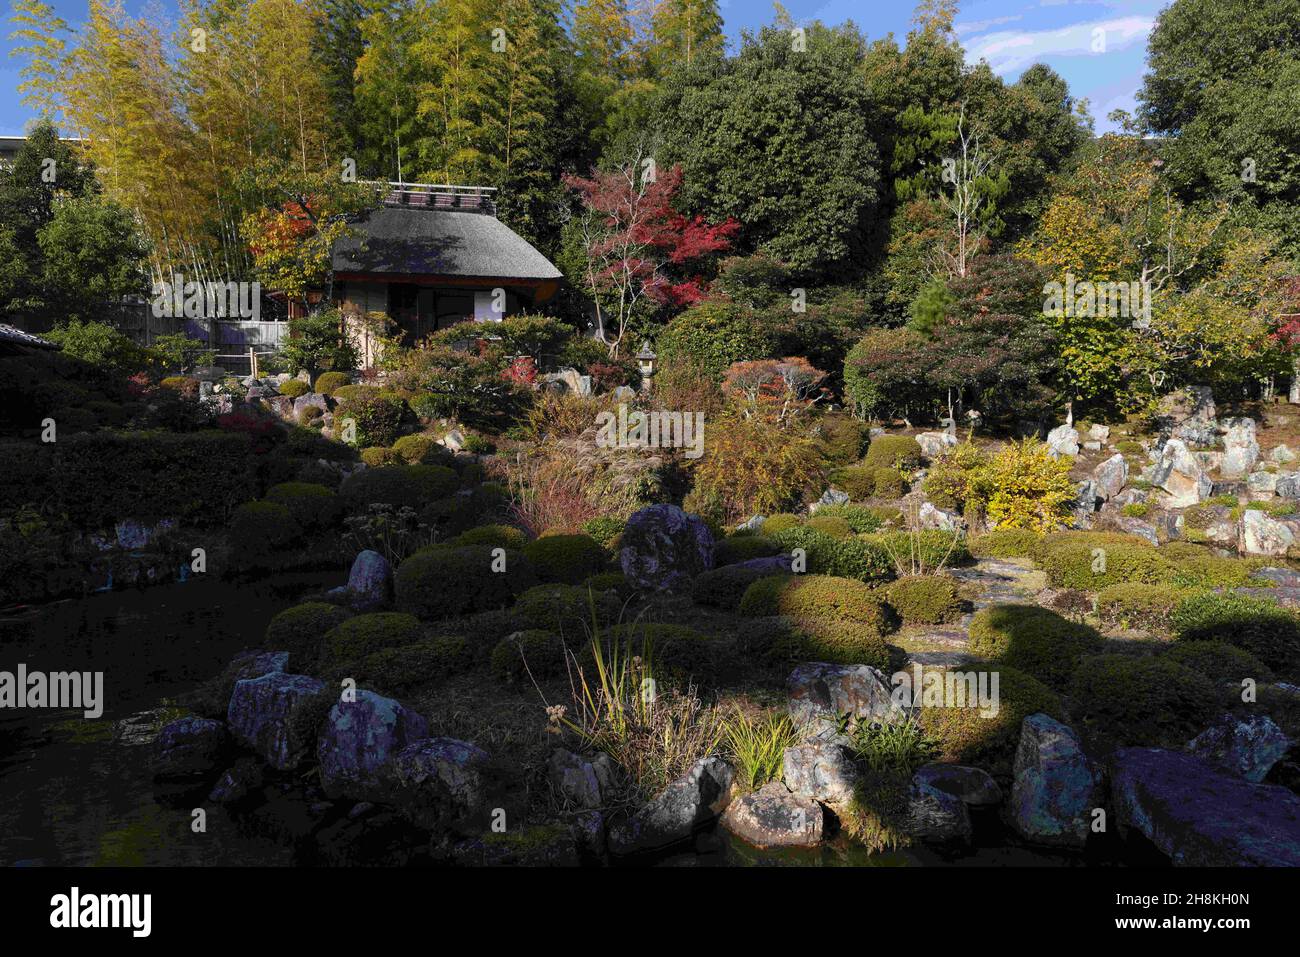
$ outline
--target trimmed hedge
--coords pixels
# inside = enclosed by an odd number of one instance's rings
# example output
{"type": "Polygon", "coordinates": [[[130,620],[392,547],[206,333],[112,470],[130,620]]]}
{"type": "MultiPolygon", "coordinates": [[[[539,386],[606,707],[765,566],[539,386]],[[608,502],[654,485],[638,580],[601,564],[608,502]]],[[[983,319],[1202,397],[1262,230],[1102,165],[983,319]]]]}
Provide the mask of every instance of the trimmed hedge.
{"type": "Polygon", "coordinates": [[[311,391],[309,384],[298,379],[290,379],[280,384],[277,388],[279,395],[296,398],[306,394],[311,391]]]}
{"type": "Polygon", "coordinates": [[[893,560],[878,541],[866,538],[836,539],[808,527],[797,527],[770,536],[784,552],[791,552],[796,548],[803,548],[807,561],[807,572],[855,579],[865,582],[885,581],[893,577],[895,568],[893,560]]]}
{"type": "Polygon", "coordinates": [[[491,651],[489,663],[493,673],[509,682],[526,679],[529,674],[538,677],[555,677],[566,673],[566,645],[559,635],[542,629],[529,629],[503,638],[491,651]]]}
{"type": "Polygon", "coordinates": [[[1163,556],[1148,541],[1141,544],[1129,541],[1103,541],[1091,535],[1074,540],[1046,542],[1040,547],[1041,564],[1053,586],[1088,591],[1098,591],[1112,585],[1128,583],[1161,584],[1173,582],[1178,572],[1177,565],[1163,556]]]}
{"type": "Polygon", "coordinates": [[[876,475],[879,469],[874,466],[853,465],[832,470],[828,477],[832,486],[846,493],[855,501],[873,497],[876,493],[876,475]]]}
{"type": "Polygon", "coordinates": [[[360,683],[372,685],[383,691],[399,692],[414,686],[431,684],[466,670],[472,665],[473,659],[468,642],[461,636],[440,636],[374,652],[353,665],[347,666],[355,669],[354,678],[360,683]]]}
{"type": "Polygon", "coordinates": [[[1221,709],[1214,685],[1205,677],[1164,656],[1136,656],[1129,654],[1106,654],[1086,658],[1079,665],[1070,686],[1073,711],[1080,720],[1082,728],[1111,746],[1181,747],[1205,726],[1221,709]]]}
{"type": "Polygon", "coordinates": [[[1220,641],[1249,651],[1269,667],[1281,674],[1293,674],[1300,670],[1300,621],[1295,614],[1267,599],[1232,593],[1207,593],[1194,594],[1184,599],[1173,612],[1172,623],[1176,637],[1179,641],[1220,641]]]}
{"type": "Polygon", "coordinates": [[[728,611],[736,611],[749,586],[760,579],[767,577],[769,573],[757,569],[732,566],[725,566],[701,573],[692,583],[691,597],[696,604],[704,605],[728,611]]]}
{"type": "Polygon", "coordinates": [[[1036,532],[1026,529],[1005,528],[992,530],[968,539],[966,544],[971,555],[977,558],[990,558],[1001,559],[1034,557],[1041,543],[1041,536],[1036,532]]]}
{"type": "Polygon", "coordinates": [[[1164,652],[1165,656],[1183,666],[1216,682],[1228,682],[1237,683],[1247,677],[1261,683],[1272,679],[1272,671],[1250,652],[1221,641],[1179,641],[1170,644],[1164,652]]]}
{"type": "Polygon", "coordinates": [[[891,435],[881,435],[871,440],[862,465],[890,469],[910,469],[919,467],[924,461],[924,454],[918,441],[911,436],[891,435]]]}
{"type": "Polygon", "coordinates": [[[792,622],[792,635],[801,659],[842,664],[865,664],[884,670],[888,669],[890,661],[889,649],[882,635],[889,621],[886,615],[873,623],[841,619],[819,619],[813,618],[797,619],[792,622]]]}
{"type": "Polygon", "coordinates": [[[899,471],[892,469],[882,468],[876,470],[874,477],[874,493],[877,498],[887,499],[891,500],[901,498],[909,492],[910,486],[905,476],[899,471]]]}
{"type": "Polygon", "coordinates": [[[759,531],[762,535],[773,537],[782,532],[793,528],[800,527],[804,524],[804,518],[788,513],[778,513],[765,518],[759,531]]]}
{"type": "Polygon", "coordinates": [[[523,593],[536,584],[536,575],[529,560],[520,551],[504,550],[504,571],[493,571],[495,549],[490,545],[424,549],[407,558],[398,568],[395,577],[396,600],[399,606],[423,619],[433,620],[508,607],[523,593]]]}
{"type": "Polygon", "coordinates": [[[485,545],[520,550],[528,543],[528,537],[523,531],[512,526],[493,524],[470,529],[453,538],[450,543],[454,547],[477,545],[485,545]]]}
{"type": "Polygon", "coordinates": [[[1132,628],[1156,634],[1166,634],[1170,629],[1170,617],[1174,609],[1186,596],[1186,592],[1166,586],[1124,583],[1110,586],[1098,592],[1096,604],[1098,618],[1105,626],[1113,628],[1132,628]]]}
{"type": "Polygon", "coordinates": [[[1024,718],[1036,713],[1044,713],[1056,719],[1064,719],[1062,703],[1056,693],[1034,677],[1007,665],[1001,665],[995,670],[964,666],[962,673],[988,674],[988,688],[992,689],[993,675],[997,676],[997,712],[991,715],[982,715],[977,707],[923,707],[918,718],[925,732],[938,741],[942,760],[965,764],[974,764],[998,775],[1010,775],[1024,718]]]}
{"type": "Polygon", "coordinates": [[[961,602],[958,585],[952,578],[941,576],[910,576],[899,579],[886,587],[888,602],[907,624],[939,624],[953,620],[960,615],[961,602]]]}
{"type": "Polygon", "coordinates": [[[519,596],[514,606],[514,614],[526,627],[559,632],[572,642],[584,638],[591,628],[594,611],[597,627],[602,627],[617,617],[622,602],[614,595],[586,587],[561,584],[541,584],[528,589],[519,596]]]}
{"type": "Polygon", "coordinates": [[[229,539],[241,562],[256,567],[265,564],[263,559],[297,542],[302,534],[302,526],[287,507],[275,502],[262,500],[246,503],[235,509],[229,524],[229,539]]]}
{"type": "Polygon", "coordinates": [[[348,509],[354,512],[364,510],[369,504],[380,503],[417,508],[426,503],[449,496],[458,488],[459,483],[455,471],[444,466],[412,465],[364,469],[354,472],[344,481],[340,493],[348,509]]]}
{"type": "Polygon", "coordinates": [[[589,589],[596,595],[607,592],[613,592],[621,602],[631,597],[636,591],[634,584],[620,571],[612,571],[598,573],[587,578],[577,587],[584,592],[589,589]]]}
{"type": "Polygon", "coordinates": [[[362,462],[372,469],[399,466],[404,463],[399,453],[392,449],[380,446],[372,446],[361,449],[359,456],[362,462]]]}
{"type": "Polygon", "coordinates": [[[771,538],[763,534],[734,534],[716,542],[714,556],[715,566],[719,568],[756,558],[774,556],[780,554],[781,546],[771,538]]]}
{"type": "Polygon", "coordinates": [[[455,453],[438,443],[436,437],[427,433],[418,433],[400,437],[392,444],[392,450],[407,464],[439,465],[452,467],[456,461],[455,453]]]}
{"type": "Polygon", "coordinates": [[[1104,643],[1101,637],[1092,627],[1072,622],[1047,609],[1032,605],[999,605],[983,609],[975,614],[969,627],[969,649],[974,654],[1012,666],[1056,688],[1065,687],[1082,656],[1098,652],[1104,643]]]}
{"type": "Polygon", "coordinates": [[[328,371],[318,375],[314,387],[315,392],[326,395],[333,395],[337,389],[351,384],[351,377],[346,373],[334,371],[328,371]]]}
{"type": "MultiPolygon", "coordinates": [[[[942,562],[949,566],[959,565],[968,562],[971,556],[962,537],[955,537],[953,533],[935,529],[927,529],[914,533],[903,531],[884,532],[864,537],[863,541],[882,549],[887,556],[897,556],[905,565],[914,558],[930,569],[938,568],[942,562]]],[[[893,557],[889,558],[891,574],[894,567],[893,557]]]]}
{"type": "Polygon", "coordinates": [[[421,623],[413,615],[393,612],[381,612],[355,616],[340,623],[325,634],[321,648],[321,666],[327,671],[344,663],[358,661],[381,650],[414,643],[422,638],[424,633],[421,623]]]}
{"type": "Polygon", "coordinates": [[[275,485],[267,490],[266,499],[285,506],[304,528],[313,529],[330,527],[338,520],[341,510],[341,503],[337,493],[323,485],[304,482],[287,482],[275,485]]]}
{"type": "Polygon", "coordinates": [[[320,645],[325,634],[354,615],[349,609],[323,602],[308,602],[284,610],[273,617],[266,630],[264,643],[268,649],[291,652],[291,667],[298,668],[300,664],[299,655],[313,664],[318,657],[320,645]]]}
{"type": "Polygon", "coordinates": [[[147,524],[170,518],[193,526],[210,527],[224,523],[233,508],[259,494],[255,467],[262,456],[255,455],[246,434],[210,430],[187,433],[133,432],[101,432],[59,436],[57,443],[7,442],[0,445],[0,514],[10,514],[26,504],[39,501],[51,512],[64,515],[78,529],[105,529],[128,517],[147,524]]]}
{"type": "Polygon", "coordinates": [[[827,463],[834,466],[847,465],[857,461],[862,457],[870,442],[870,431],[868,426],[856,418],[840,415],[824,417],[819,423],[819,443],[823,457],[827,463]]]}
{"type": "Polygon", "coordinates": [[[606,561],[606,551],[588,535],[551,535],[536,539],[523,546],[523,553],[532,563],[541,582],[576,584],[603,569],[606,561]]]}
{"type": "MultiPolygon", "coordinates": [[[[668,681],[680,683],[693,679],[709,678],[717,666],[720,650],[717,642],[701,633],[686,626],[671,624],[637,622],[612,626],[600,638],[607,664],[615,648],[619,647],[619,654],[640,656],[651,677],[660,682],[668,681]]],[[[581,658],[585,669],[594,663],[591,647],[587,645],[581,658]]]]}
{"type": "Polygon", "coordinates": [[[817,517],[830,517],[841,518],[847,522],[852,532],[856,534],[876,532],[884,523],[885,519],[878,510],[867,506],[848,504],[841,505],[824,505],[816,513],[817,517]]]}
{"type": "Polygon", "coordinates": [[[750,617],[784,616],[803,621],[817,619],[846,620],[872,626],[881,636],[889,631],[893,623],[890,611],[881,597],[861,581],[822,575],[801,576],[769,576],[750,585],[743,596],[738,609],[740,614],[750,617]]]}
{"type": "Polygon", "coordinates": [[[806,525],[809,529],[827,535],[832,538],[841,539],[852,537],[853,531],[848,522],[844,518],[831,515],[822,515],[820,512],[810,518],[806,525]]]}

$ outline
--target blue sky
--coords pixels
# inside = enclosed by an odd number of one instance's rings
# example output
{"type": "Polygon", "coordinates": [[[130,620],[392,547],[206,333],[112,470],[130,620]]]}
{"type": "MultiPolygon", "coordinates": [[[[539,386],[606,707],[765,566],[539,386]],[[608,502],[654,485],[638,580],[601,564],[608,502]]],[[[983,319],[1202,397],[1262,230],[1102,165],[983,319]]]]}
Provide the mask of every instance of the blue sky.
{"type": "MultiPolygon", "coordinates": [[[[1105,118],[1115,108],[1131,109],[1144,72],[1146,41],[1157,14],[1170,0],[963,0],[955,24],[970,63],[985,58],[997,73],[1011,82],[1033,62],[1046,62],[1065,78],[1075,96],[1088,97],[1098,133],[1112,128],[1105,118]],[[1103,31],[1105,52],[1093,52],[1095,30],[1103,31]]],[[[910,26],[914,0],[786,0],[784,6],[799,23],[816,19],[831,25],[851,20],[871,39],[892,32],[901,42],[910,26]]],[[[10,26],[6,22],[0,43],[0,135],[20,134],[32,113],[18,101],[19,63],[8,57],[10,26]]],[[[773,20],[773,8],[769,0],[719,0],[728,37],[734,41],[743,29],[754,29],[773,20]]],[[[60,16],[75,26],[85,18],[87,0],[51,0],[60,16]]],[[[136,15],[146,6],[146,0],[128,0],[126,8],[136,15]]],[[[159,8],[158,0],[147,0],[153,10],[159,8]]]]}

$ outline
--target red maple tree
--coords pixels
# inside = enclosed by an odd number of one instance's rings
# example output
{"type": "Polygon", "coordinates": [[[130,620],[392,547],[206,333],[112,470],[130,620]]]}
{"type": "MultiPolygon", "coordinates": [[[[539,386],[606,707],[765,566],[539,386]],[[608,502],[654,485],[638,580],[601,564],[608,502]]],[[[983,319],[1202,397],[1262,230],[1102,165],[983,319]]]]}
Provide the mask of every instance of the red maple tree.
{"type": "Polygon", "coordinates": [[[611,357],[616,357],[629,323],[642,301],[681,308],[703,299],[706,293],[704,277],[690,272],[691,266],[714,254],[728,251],[740,224],[731,218],[720,224],[709,224],[701,216],[687,217],[677,212],[671,204],[683,180],[680,165],[656,175],[652,166],[638,162],[610,172],[594,171],[591,177],[566,176],[564,182],[578,194],[583,209],[579,222],[586,261],[583,277],[595,303],[598,338],[608,346],[611,357]]]}

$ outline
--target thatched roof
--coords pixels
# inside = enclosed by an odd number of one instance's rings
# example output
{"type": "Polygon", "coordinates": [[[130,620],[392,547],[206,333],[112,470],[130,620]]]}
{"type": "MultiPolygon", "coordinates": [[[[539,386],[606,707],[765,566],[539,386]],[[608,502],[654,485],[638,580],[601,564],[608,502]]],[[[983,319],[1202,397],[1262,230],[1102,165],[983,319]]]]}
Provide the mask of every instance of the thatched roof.
{"type": "Polygon", "coordinates": [[[35,335],[28,333],[8,324],[0,323],[0,343],[37,348],[57,350],[62,348],[55,343],[35,335]]]}
{"type": "Polygon", "coordinates": [[[335,242],[332,262],[334,273],[355,273],[544,281],[562,278],[559,270],[530,244],[489,213],[429,208],[384,207],[369,212],[355,224],[353,234],[335,242]]]}

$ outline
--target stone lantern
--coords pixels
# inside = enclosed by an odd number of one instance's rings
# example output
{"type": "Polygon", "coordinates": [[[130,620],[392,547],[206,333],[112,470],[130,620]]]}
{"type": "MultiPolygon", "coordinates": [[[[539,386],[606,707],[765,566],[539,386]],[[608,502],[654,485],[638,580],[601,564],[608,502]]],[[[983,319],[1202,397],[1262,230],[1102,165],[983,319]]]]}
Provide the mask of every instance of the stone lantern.
{"type": "Polygon", "coordinates": [[[642,390],[648,392],[651,386],[651,380],[656,371],[656,364],[657,356],[650,347],[650,343],[646,339],[635,357],[639,364],[642,379],[641,386],[642,390]]]}

